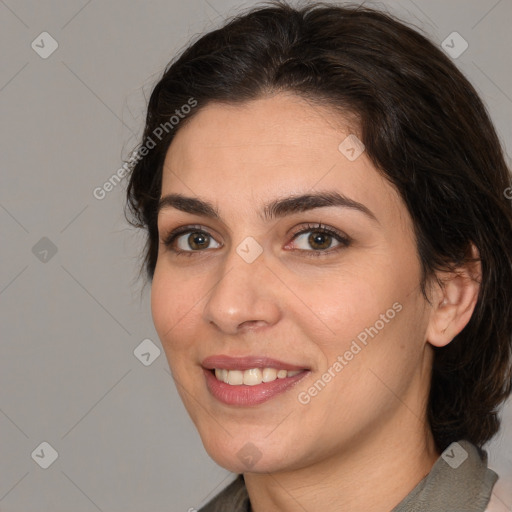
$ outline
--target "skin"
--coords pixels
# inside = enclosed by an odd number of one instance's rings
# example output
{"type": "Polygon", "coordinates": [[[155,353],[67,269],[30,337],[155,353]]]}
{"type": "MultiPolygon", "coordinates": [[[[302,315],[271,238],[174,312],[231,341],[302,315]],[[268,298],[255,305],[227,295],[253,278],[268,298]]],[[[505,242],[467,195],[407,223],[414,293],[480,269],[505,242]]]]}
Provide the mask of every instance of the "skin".
{"type": "MultiPolygon", "coordinates": [[[[158,216],[160,247],[150,296],[153,319],[179,392],[209,455],[225,469],[244,473],[253,511],[283,510],[387,512],[397,505],[429,471],[439,455],[425,417],[434,345],[445,346],[467,324],[474,308],[479,288],[466,268],[443,287],[432,285],[431,307],[420,292],[420,264],[416,249],[411,218],[400,196],[372,165],[365,152],[351,162],[337,147],[354,130],[345,119],[291,94],[280,93],[239,105],[209,104],[178,131],[166,155],[163,173],[162,195],[177,193],[210,201],[218,208],[222,220],[181,212],[174,208],[163,209],[158,216]],[[290,390],[258,406],[238,407],[221,404],[208,391],[201,366],[204,357],[220,354],[234,356],[263,355],[311,369],[311,373],[290,390]],[[257,216],[263,204],[277,198],[322,190],[335,190],[367,206],[374,214],[378,222],[353,209],[329,206],[266,221],[257,216]],[[350,347],[352,341],[397,302],[403,307],[308,404],[299,403],[298,392],[308,390],[350,347]],[[162,241],[175,227],[199,225],[213,237],[191,256],[177,255],[162,241]],[[342,231],[353,240],[347,248],[327,236],[326,249],[342,248],[319,257],[307,257],[317,246],[307,243],[310,232],[293,239],[293,230],[317,222],[342,231]],[[235,250],[248,235],[256,239],[264,252],[249,264],[235,250]],[[257,447],[261,458],[250,468],[236,455],[249,441],[257,447]]],[[[194,251],[185,234],[180,236],[179,248],[194,251]]]]}

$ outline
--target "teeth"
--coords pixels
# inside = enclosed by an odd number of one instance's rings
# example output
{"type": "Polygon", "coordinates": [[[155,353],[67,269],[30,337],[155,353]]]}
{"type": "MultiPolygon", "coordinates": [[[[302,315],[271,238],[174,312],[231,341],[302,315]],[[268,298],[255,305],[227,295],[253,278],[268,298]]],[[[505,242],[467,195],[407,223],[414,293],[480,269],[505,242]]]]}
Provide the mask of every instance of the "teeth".
{"type": "Polygon", "coordinates": [[[243,384],[253,386],[251,385],[256,385],[262,383],[262,371],[258,368],[254,368],[256,369],[251,369],[243,371],[243,384]]]}
{"type": "Polygon", "coordinates": [[[237,370],[215,369],[215,375],[218,380],[231,385],[243,385],[241,384],[252,386],[260,384],[263,382],[270,382],[278,379],[282,379],[288,377],[292,377],[302,372],[299,370],[296,371],[278,370],[274,368],[254,368],[243,371],[237,370]]]}
{"type": "Polygon", "coordinates": [[[264,368],[263,371],[262,381],[265,382],[270,382],[277,379],[277,370],[273,368],[264,368]]]}
{"type": "Polygon", "coordinates": [[[224,369],[215,369],[215,375],[217,379],[226,383],[228,383],[228,371],[224,369]]]}
{"type": "Polygon", "coordinates": [[[236,370],[232,371],[230,370],[228,373],[227,381],[228,379],[228,384],[233,385],[239,385],[243,384],[244,376],[244,372],[236,370]]]}

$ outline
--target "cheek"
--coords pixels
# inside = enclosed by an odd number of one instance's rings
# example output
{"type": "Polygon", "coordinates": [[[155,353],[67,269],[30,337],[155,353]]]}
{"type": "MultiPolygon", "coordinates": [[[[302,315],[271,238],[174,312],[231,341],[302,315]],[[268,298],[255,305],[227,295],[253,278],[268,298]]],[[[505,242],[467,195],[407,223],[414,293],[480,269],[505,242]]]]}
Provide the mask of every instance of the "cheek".
{"type": "Polygon", "coordinates": [[[364,386],[378,386],[377,378],[367,368],[373,368],[392,380],[398,375],[393,375],[394,370],[406,368],[420,351],[421,326],[419,320],[421,316],[417,294],[410,291],[416,287],[416,273],[403,267],[399,270],[383,264],[365,265],[361,262],[349,271],[341,271],[324,282],[296,288],[298,296],[305,297],[315,315],[311,314],[298,320],[307,336],[322,355],[320,371],[325,371],[337,361],[339,356],[348,361],[337,374],[336,383],[358,387],[358,393],[371,393],[371,389],[365,390],[364,386]],[[363,373],[368,379],[361,388],[360,378],[363,373]]]}
{"type": "Polygon", "coordinates": [[[154,275],[151,290],[151,312],[156,331],[165,350],[179,350],[177,340],[184,340],[188,339],[185,334],[193,318],[201,304],[200,299],[194,291],[194,280],[184,280],[183,274],[179,275],[170,269],[165,269],[157,264],[154,275]]]}
{"type": "Polygon", "coordinates": [[[309,308],[312,314],[303,319],[311,321],[305,326],[315,340],[314,332],[320,327],[327,335],[326,341],[330,344],[342,346],[344,342],[340,342],[368,327],[379,319],[379,315],[390,308],[400,294],[391,277],[379,270],[378,265],[364,267],[361,262],[358,268],[351,267],[350,272],[346,269],[340,269],[322,277],[322,280],[305,280],[302,276],[294,285],[294,291],[309,308]]]}
{"type": "Polygon", "coordinates": [[[169,306],[174,303],[172,289],[169,285],[168,280],[158,264],[157,264],[153,278],[151,289],[151,312],[154,325],[162,343],[164,343],[165,334],[172,326],[175,308],[169,306]]]}

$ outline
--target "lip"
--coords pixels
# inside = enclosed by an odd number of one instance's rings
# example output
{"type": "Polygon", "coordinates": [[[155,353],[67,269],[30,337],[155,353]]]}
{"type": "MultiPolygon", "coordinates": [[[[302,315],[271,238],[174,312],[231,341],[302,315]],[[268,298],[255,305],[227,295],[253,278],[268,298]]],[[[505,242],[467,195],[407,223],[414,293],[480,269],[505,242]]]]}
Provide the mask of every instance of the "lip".
{"type": "MultiPolygon", "coordinates": [[[[259,405],[285,392],[290,389],[299,381],[311,373],[310,370],[305,370],[294,376],[281,379],[277,379],[271,382],[263,383],[252,386],[246,385],[233,385],[227,384],[218,380],[211,369],[203,368],[203,372],[206,380],[206,385],[211,395],[223,404],[228,405],[242,407],[259,405]]],[[[248,363],[237,360],[242,366],[248,363]]],[[[215,366],[217,369],[222,367],[215,366]]],[[[251,362],[254,363],[254,358],[251,362]]]]}
{"type": "Polygon", "coordinates": [[[301,370],[310,370],[305,366],[299,366],[263,356],[253,356],[233,357],[225,355],[216,355],[205,358],[202,362],[202,368],[209,370],[216,369],[239,370],[241,371],[256,368],[271,368],[288,370],[292,371],[301,370]]]}

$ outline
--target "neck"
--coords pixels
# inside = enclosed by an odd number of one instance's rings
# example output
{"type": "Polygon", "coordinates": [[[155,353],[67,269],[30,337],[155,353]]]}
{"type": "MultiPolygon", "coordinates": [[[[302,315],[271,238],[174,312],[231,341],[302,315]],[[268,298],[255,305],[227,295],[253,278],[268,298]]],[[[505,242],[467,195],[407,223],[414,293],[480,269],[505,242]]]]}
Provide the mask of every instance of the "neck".
{"type": "Polygon", "coordinates": [[[426,431],[423,427],[426,423],[420,420],[407,408],[401,407],[402,415],[386,426],[380,425],[370,434],[362,432],[354,439],[338,450],[329,458],[296,470],[261,474],[245,473],[244,477],[253,512],[264,512],[270,510],[285,512],[304,510],[311,512],[337,511],[350,512],[380,512],[393,510],[429,472],[440,454],[437,450],[430,430],[426,431]]]}

